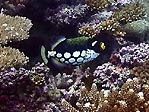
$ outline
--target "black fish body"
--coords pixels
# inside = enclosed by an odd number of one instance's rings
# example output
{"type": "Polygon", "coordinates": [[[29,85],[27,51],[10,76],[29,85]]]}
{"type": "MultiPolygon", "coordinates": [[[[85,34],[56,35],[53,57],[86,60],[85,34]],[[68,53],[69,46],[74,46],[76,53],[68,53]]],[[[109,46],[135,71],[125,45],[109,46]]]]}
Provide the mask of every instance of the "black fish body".
{"type": "MultiPolygon", "coordinates": [[[[70,65],[75,66],[91,61],[98,57],[100,55],[101,51],[105,49],[105,46],[103,42],[95,41],[92,40],[87,37],[82,37],[82,38],[86,38],[81,42],[79,43],[79,36],[78,38],[70,39],[63,38],[61,39],[53,45],[52,49],[46,49],[46,47],[42,46],[41,50],[41,54],[44,61],[45,62],[49,61],[47,60],[49,59],[53,59],[54,62],[59,65],[60,64],[70,65]],[[74,40],[76,41],[73,41],[74,40]]],[[[81,36],[80,38],[81,40],[81,36]]]]}

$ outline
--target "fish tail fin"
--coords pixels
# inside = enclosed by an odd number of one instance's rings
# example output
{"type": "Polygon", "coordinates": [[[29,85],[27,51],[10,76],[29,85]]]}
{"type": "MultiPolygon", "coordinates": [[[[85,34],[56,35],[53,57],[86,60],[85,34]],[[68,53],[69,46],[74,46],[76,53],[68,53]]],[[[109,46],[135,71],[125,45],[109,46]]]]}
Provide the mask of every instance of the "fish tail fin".
{"type": "Polygon", "coordinates": [[[45,64],[48,64],[48,60],[46,54],[46,50],[44,46],[41,46],[41,57],[45,64]]]}

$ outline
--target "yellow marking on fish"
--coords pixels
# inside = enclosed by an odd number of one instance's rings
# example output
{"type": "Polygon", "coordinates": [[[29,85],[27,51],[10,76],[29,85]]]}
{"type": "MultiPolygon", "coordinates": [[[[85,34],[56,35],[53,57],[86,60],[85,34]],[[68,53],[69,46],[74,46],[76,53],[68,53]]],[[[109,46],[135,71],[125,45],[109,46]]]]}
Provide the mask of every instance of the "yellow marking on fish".
{"type": "Polygon", "coordinates": [[[102,42],[100,46],[101,46],[102,50],[105,50],[106,47],[104,43],[102,42]]]}

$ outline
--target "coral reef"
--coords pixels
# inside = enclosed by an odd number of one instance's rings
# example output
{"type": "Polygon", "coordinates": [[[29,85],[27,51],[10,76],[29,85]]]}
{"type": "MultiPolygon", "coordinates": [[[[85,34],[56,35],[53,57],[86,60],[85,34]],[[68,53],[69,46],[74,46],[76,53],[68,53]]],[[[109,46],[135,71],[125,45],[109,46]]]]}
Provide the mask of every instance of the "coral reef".
{"type": "Polygon", "coordinates": [[[5,14],[16,15],[16,14],[21,12],[21,10],[25,8],[25,6],[28,2],[28,0],[2,0],[1,2],[2,8],[3,6],[3,11],[5,14]]]}
{"type": "MultiPolygon", "coordinates": [[[[27,111],[39,111],[53,110],[57,107],[55,104],[55,107],[52,103],[51,99],[49,99],[49,95],[47,93],[45,89],[45,87],[48,82],[47,82],[43,85],[39,85],[35,83],[39,81],[34,81],[32,80],[32,76],[35,74],[40,76],[42,73],[47,78],[50,74],[49,68],[47,68],[44,64],[38,63],[30,70],[24,69],[26,68],[21,68],[17,69],[13,68],[8,69],[2,72],[0,72],[0,90],[1,88],[0,95],[0,101],[4,101],[2,102],[0,102],[0,111],[14,112],[14,111],[18,112],[27,111]]],[[[50,84],[51,88],[53,86],[51,82],[50,84]]],[[[48,81],[48,79],[46,80],[45,78],[45,81],[48,81]]]]}
{"type": "Polygon", "coordinates": [[[87,0],[86,2],[88,6],[89,6],[91,10],[97,10],[101,11],[106,8],[110,6],[111,4],[110,0],[87,0]]]}
{"type": "Polygon", "coordinates": [[[136,20],[138,21],[134,21],[125,25],[124,28],[127,33],[127,35],[130,35],[131,37],[128,38],[129,40],[134,41],[135,39],[135,42],[143,42],[145,40],[149,40],[148,38],[149,32],[148,34],[149,28],[149,22],[145,20],[136,20]],[[131,36],[132,34],[133,36],[131,36]]]}
{"type": "Polygon", "coordinates": [[[119,65],[119,66],[132,68],[136,66],[138,66],[145,62],[149,56],[149,45],[145,43],[141,43],[137,45],[133,45],[135,44],[129,46],[123,47],[117,52],[113,53],[111,57],[111,63],[116,64],[114,65],[119,65]]]}
{"type": "Polygon", "coordinates": [[[65,110],[69,112],[73,112],[71,111],[76,112],[80,111],[85,112],[85,111],[89,112],[92,112],[99,111],[100,108],[98,107],[98,103],[100,99],[100,95],[98,90],[96,84],[93,84],[90,91],[89,91],[84,87],[86,86],[82,86],[80,89],[80,92],[78,102],[77,101],[76,105],[78,109],[76,109],[70,105],[67,101],[63,99],[62,101],[62,105],[65,110]]]}
{"type": "MultiPolygon", "coordinates": [[[[50,21],[58,26],[58,25],[71,24],[72,24],[73,21],[73,24],[76,24],[78,20],[84,16],[87,11],[87,7],[86,3],[85,5],[78,4],[80,5],[73,6],[65,5],[59,6],[57,10],[58,10],[56,14],[55,12],[55,14],[51,16],[49,14],[49,18],[47,15],[47,20],[50,21]]],[[[48,10],[47,12],[49,12],[48,10]]]]}
{"type": "MultiPolygon", "coordinates": [[[[149,112],[149,66],[149,46],[146,42],[149,36],[148,29],[148,18],[146,14],[148,10],[147,0],[139,1],[141,0],[1,0],[0,5],[1,14],[0,15],[0,74],[0,112],[149,112]],[[45,54],[55,45],[60,41],[59,37],[64,37],[68,40],[66,42],[75,49],[75,45],[85,45],[89,40],[94,41],[92,45],[99,41],[101,41],[105,43],[106,48],[97,59],[93,61],[75,68],[68,66],[64,67],[65,70],[53,63],[53,62],[49,57],[47,65],[42,63],[40,51],[41,46],[45,46],[46,51],[45,54]]],[[[68,48],[67,50],[71,52],[72,48],[68,48]]],[[[82,48],[79,49],[83,52],[82,48]]],[[[99,48],[97,45],[97,51],[99,48]]],[[[63,53],[63,48],[61,49],[63,53]]]]}
{"type": "Polygon", "coordinates": [[[147,59],[143,64],[143,65],[136,67],[134,67],[131,71],[131,73],[135,75],[137,77],[144,83],[147,84],[145,83],[149,84],[149,59],[147,59]]]}
{"type": "MultiPolygon", "coordinates": [[[[120,36],[124,36],[126,33],[123,28],[123,25],[131,22],[134,21],[138,20],[144,17],[146,13],[145,14],[145,9],[143,5],[144,4],[142,4],[138,2],[133,2],[129,4],[128,4],[123,7],[119,9],[116,9],[113,13],[110,18],[106,20],[92,25],[88,24],[86,24],[86,25],[79,28],[79,32],[80,34],[88,36],[93,37],[101,31],[104,30],[109,30],[113,32],[114,32],[115,35],[120,36]]],[[[92,2],[93,4],[95,3],[93,2],[92,2]]]]}
{"type": "Polygon", "coordinates": [[[111,18],[113,18],[120,22],[121,23],[126,23],[138,20],[145,16],[146,12],[145,11],[144,5],[141,3],[137,2],[133,2],[131,3],[126,5],[124,8],[116,10],[112,16],[111,18]]]}
{"type": "Polygon", "coordinates": [[[0,44],[7,44],[8,42],[15,41],[20,41],[28,38],[29,37],[28,32],[29,30],[32,26],[32,24],[30,20],[24,17],[20,17],[18,16],[12,17],[8,15],[0,14],[0,21],[1,19],[0,26],[0,44]]]}
{"type": "Polygon", "coordinates": [[[106,63],[102,64],[103,65],[97,67],[93,74],[94,79],[93,82],[97,84],[97,86],[103,89],[113,90],[111,89],[114,88],[120,89],[123,84],[125,83],[128,78],[132,78],[135,77],[131,74],[130,73],[129,69],[128,68],[124,68],[124,69],[120,67],[114,65],[110,63],[106,63]]]}
{"type": "Polygon", "coordinates": [[[86,112],[84,111],[93,112],[99,111],[104,112],[124,112],[136,111],[147,112],[149,108],[148,106],[149,96],[148,91],[149,93],[149,86],[147,85],[142,85],[140,84],[138,79],[136,78],[132,79],[128,79],[124,85],[123,85],[121,90],[119,91],[115,89],[112,90],[112,92],[105,90],[98,91],[97,88],[96,84],[93,84],[91,90],[89,91],[84,87],[80,88],[80,92],[78,101],[76,104],[77,107],[76,108],[74,107],[64,99],[62,101],[63,108],[68,112],[76,112],[81,111],[86,112]]]}
{"type": "Polygon", "coordinates": [[[0,65],[0,70],[5,70],[7,68],[14,67],[12,66],[19,67],[25,64],[29,61],[29,58],[28,57],[24,55],[25,54],[21,52],[17,49],[16,49],[9,47],[1,47],[0,50],[0,58],[1,56],[0,65]]]}
{"type": "MultiPolygon", "coordinates": [[[[13,41],[20,41],[28,38],[29,37],[28,32],[29,30],[32,26],[32,24],[30,20],[25,18],[26,17],[18,17],[20,16],[12,17],[7,15],[1,14],[0,15],[0,21],[1,19],[0,26],[0,46],[7,44],[13,41]]],[[[10,67],[17,66],[15,67],[20,66],[25,64],[29,61],[28,57],[27,57],[17,49],[9,47],[1,47],[0,50],[1,51],[0,54],[1,58],[0,63],[0,70],[3,70],[10,67]]]]}

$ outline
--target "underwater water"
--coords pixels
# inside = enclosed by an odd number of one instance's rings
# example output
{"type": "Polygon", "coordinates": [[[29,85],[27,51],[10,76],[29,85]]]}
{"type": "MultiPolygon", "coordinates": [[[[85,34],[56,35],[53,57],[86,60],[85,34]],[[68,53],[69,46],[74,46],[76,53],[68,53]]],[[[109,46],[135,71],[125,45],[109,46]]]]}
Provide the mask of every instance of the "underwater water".
{"type": "Polygon", "coordinates": [[[0,17],[0,112],[149,112],[149,0],[2,0],[0,3],[0,8],[1,12],[0,17]]]}

